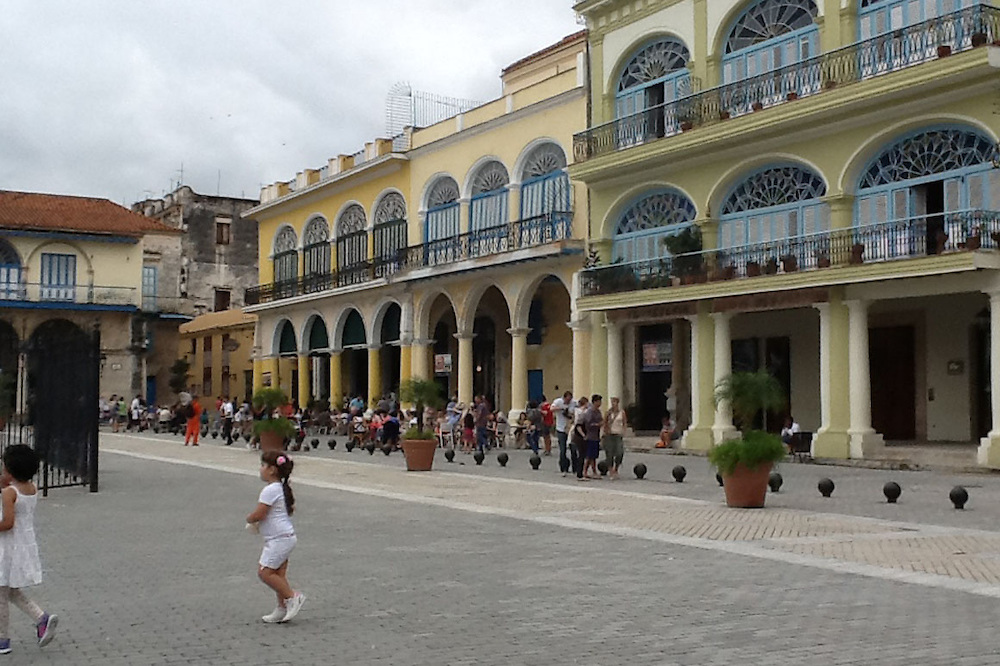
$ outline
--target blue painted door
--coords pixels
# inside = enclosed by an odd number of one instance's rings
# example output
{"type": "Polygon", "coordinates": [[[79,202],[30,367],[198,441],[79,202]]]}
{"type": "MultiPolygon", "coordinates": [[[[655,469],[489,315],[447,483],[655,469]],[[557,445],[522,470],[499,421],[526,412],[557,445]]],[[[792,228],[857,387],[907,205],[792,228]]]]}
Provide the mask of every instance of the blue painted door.
{"type": "Polygon", "coordinates": [[[543,371],[540,369],[528,370],[528,391],[529,401],[540,401],[543,393],[543,371]]]}
{"type": "Polygon", "coordinates": [[[152,406],[157,404],[157,392],[156,377],[147,377],[146,386],[146,396],[147,404],[152,406]]]}

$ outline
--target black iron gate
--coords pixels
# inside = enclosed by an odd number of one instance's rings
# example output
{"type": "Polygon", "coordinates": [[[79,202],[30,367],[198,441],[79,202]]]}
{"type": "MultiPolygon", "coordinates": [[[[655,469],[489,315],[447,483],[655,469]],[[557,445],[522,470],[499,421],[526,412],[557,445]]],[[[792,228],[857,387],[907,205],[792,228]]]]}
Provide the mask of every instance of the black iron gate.
{"type": "Polygon", "coordinates": [[[19,347],[15,388],[7,399],[13,401],[14,408],[0,437],[0,450],[10,444],[28,444],[40,454],[41,464],[39,484],[44,496],[49,489],[74,486],[88,486],[91,492],[98,492],[98,447],[100,352],[100,334],[98,329],[86,332],[66,320],[51,320],[40,325],[33,335],[19,347]]]}

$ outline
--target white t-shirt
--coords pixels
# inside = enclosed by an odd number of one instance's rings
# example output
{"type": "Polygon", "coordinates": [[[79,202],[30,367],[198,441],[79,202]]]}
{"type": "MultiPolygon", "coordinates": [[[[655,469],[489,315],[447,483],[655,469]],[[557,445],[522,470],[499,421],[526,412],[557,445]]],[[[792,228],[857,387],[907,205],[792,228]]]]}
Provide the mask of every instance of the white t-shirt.
{"type": "Polygon", "coordinates": [[[270,508],[265,518],[259,524],[259,534],[267,539],[273,537],[294,535],[294,528],[286,509],[283,487],[280,482],[273,482],[264,487],[259,496],[259,502],[268,505],[270,508]]]}
{"type": "Polygon", "coordinates": [[[223,418],[233,418],[233,413],[234,409],[232,403],[227,401],[228,402],[223,402],[221,410],[223,418]]]}
{"type": "Polygon", "coordinates": [[[573,414],[576,407],[576,401],[571,399],[568,405],[564,399],[561,397],[552,402],[551,408],[555,416],[555,427],[558,432],[566,433],[571,420],[564,414],[567,409],[573,414]]]}

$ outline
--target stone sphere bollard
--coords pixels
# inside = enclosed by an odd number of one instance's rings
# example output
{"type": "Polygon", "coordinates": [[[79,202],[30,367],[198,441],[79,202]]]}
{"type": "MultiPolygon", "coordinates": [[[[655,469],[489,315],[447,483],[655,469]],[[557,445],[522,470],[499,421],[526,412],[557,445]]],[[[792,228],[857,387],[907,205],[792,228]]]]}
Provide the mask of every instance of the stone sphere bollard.
{"type": "Polygon", "coordinates": [[[251,434],[247,433],[246,432],[243,436],[245,441],[248,443],[251,441],[251,434]]]}
{"type": "Polygon", "coordinates": [[[606,476],[609,470],[608,463],[604,460],[600,460],[597,464],[598,471],[600,472],[601,476],[606,476]]]}
{"type": "Polygon", "coordinates": [[[769,476],[768,484],[771,491],[777,493],[780,489],[783,483],[783,478],[780,473],[776,472],[771,472],[769,476]]]}
{"type": "Polygon", "coordinates": [[[684,479],[686,476],[687,472],[685,467],[679,465],[672,468],[672,475],[676,482],[683,483],[684,479]]]}
{"type": "Polygon", "coordinates": [[[955,508],[960,510],[963,509],[969,498],[969,494],[965,488],[961,486],[956,486],[949,492],[949,497],[955,508]]]}
{"type": "Polygon", "coordinates": [[[541,458],[537,453],[530,456],[529,462],[533,470],[538,470],[541,463],[541,458]]]}
{"type": "Polygon", "coordinates": [[[329,439],[327,443],[328,447],[331,451],[335,449],[337,443],[335,439],[329,439]]]}
{"type": "Polygon", "coordinates": [[[454,460],[455,454],[455,450],[448,448],[450,449],[446,449],[444,454],[447,462],[452,463],[454,460]]]}
{"type": "Polygon", "coordinates": [[[485,454],[481,450],[477,450],[474,454],[473,457],[477,465],[482,465],[485,458],[485,454]]]}
{"type": "Polygon", "coordinates": [[[828,478],[824,478],[819,481],[818,485],[818,489],[822,496],[828,498],[834,493],[835,486],[834,482],[828,478]]]}
{"type": "Polygon", "coordinates": [[[346,442],[345,447],[346,449],[350,454],[357,444],[355,439],[350,439],[346,442]]]}
{"type": "Polygon", "coordinates": [[[154,425],[153,430],[154,434],[159,434],[160,430],[159,431],[159,427],[154,425]]]}
{"type": "Polygon", "coordinates": [[[375,442],[369,442],[365,448],[369,453],[371,455],[373,455],[375,451],[376,447],[374,443],[375,442]]]}
{"type": "Polygon", "coordinates": [[[509,461],[509,457],[506,452],[502,452],[497,455],[497,460],[501,467],[506,467],[507,462],[509,461]]]}
{"type": "Polygon", "coordinates": [[[318,438],[314,438],[310,440],[310,444],[312,449],[317,449],[320,443],[320,441],[318,438]]]}
{"type": "Polygon", "coordinates": [[[389,456],[392,452],[392,448],[391,444],[385,443],[381,448],[381,449],[385,456],[389,456]]]}
{"type": "Polygon", "coordinates": [[[648,471],[647,466],[643,463],[638,463],[634,466],[633,471],[638,480],[642,480],[648,471]]]}
{"type": "Polygon", "coordinates": [[[724,481],[721,475],[717,472],[715,476],[717,482],[720,487],[724,487],[724,481]]]}
{"type": "Polygon", "coordinates": [[[889,503],[896,503],[901,493],[901,488],[898,483],[891,481],[885,484],[883,488],[883,492],[889,503]]]}

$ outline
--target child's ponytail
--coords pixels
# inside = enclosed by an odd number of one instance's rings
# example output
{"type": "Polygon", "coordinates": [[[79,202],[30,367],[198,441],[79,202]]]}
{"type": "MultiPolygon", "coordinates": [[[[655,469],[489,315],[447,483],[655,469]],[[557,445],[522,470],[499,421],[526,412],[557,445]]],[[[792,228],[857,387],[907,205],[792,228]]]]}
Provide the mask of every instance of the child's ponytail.
{"type": "Polygon", "coordinates": [[[261,455],[263,463],[273,466],[277,469],[284,495],[286,510],[289,516],[293,515],[295,501],[293,492],[290,486],[289,478],[292,472],[294,465],[293,460],[285,453],[272,451],[268,451],[261,455]]]}

